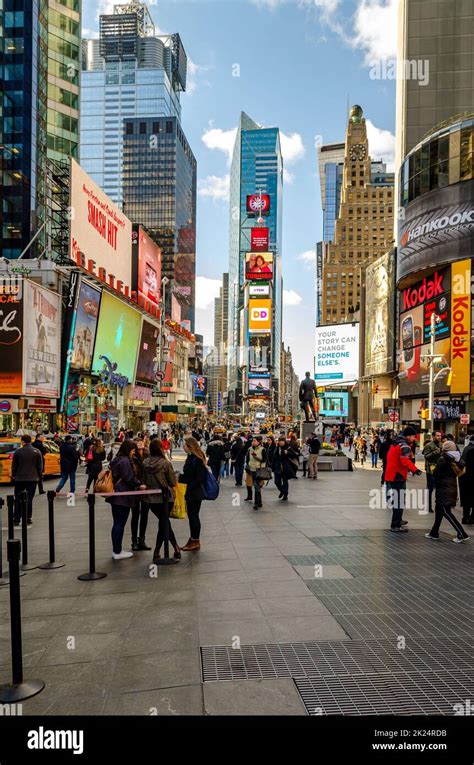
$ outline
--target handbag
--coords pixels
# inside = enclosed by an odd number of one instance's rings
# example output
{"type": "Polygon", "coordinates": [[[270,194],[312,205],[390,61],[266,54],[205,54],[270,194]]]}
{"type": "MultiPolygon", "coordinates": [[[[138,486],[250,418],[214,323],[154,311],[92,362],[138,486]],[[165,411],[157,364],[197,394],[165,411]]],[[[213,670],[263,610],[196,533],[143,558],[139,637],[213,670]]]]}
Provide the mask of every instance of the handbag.
{"type": "Polygon", "coordinates": [[[185,496],[187,485],[182,483],[178,483],[174,488],[175,492],[175,497],[173,507],[170,513],[169,512],[169,517],[175,519],[183,519],[187,517],[187,510],[185,496]]]}
{"type": "Polygon", "coordinates": [[[111,493],[114,491],[114,487],[112,475],[112,471],[109,469],[105,469],[100,472],[95,483],[94,488],[94,493],[111,493]]]}
{"type": "Polygon", "coordinates": [[[256,471],[256,478],[259,480],[269,481],[272,477],[272,473],[271,469],[267,466],[259,468],[256,471]]]}

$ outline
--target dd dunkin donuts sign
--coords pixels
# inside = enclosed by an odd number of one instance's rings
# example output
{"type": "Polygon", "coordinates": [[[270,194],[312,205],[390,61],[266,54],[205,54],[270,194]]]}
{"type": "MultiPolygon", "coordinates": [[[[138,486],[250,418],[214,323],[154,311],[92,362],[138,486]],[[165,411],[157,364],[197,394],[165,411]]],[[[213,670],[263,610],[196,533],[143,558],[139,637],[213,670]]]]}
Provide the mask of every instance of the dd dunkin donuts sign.
{"type": "Polygon", "coordinates": [[[397,256],[397,279],[398,283],[408,275],[444,264],[471,257],[474,250],[474,181],[465,181],[423,195],[405,207],[405,219],[399,221],[399,244],[397,256]]]}

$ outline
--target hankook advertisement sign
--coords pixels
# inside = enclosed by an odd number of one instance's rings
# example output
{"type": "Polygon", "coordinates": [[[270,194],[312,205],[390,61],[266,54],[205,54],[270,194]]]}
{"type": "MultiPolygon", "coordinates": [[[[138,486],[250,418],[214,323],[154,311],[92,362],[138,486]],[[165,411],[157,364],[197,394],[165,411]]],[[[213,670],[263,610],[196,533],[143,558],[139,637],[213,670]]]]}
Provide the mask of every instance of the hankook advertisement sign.
{"type": "Polygon", "coordinates": [[[440,263],[451,262],[472,257],[474,249],[474,179],[447,186],[441,189],[427,193],[410,203],[404,208],[405,218],[399,222],[398,238],[399,242],[397,258],[397,277],[398,283],[410,274],[433,267],[440,263]]]}
{"type": "Polygon", "coordinates": [[[246,206],[247,212],[249,216],[256,215],[265,215],[269,214],[270,210],[270,196],[267,194],[254,194],[246,196],[246,206]]]}
{"type": "Polygon", "coordinates": [[[103,191],[75,161],[71,158],[70,199],[71,218],[70,223],[70,256],[76,263],[89,271],[118,291],[129,296],[131,291],[131,265],[132,223],[103,191]]]}
{"type": "Polygon", "coordinates": [[[365,365],[367,375],[379,375],[392,372],[394,368],[395,320],[395,291],[394,287],[395,275],[395,256],[393,251],[384,255],[368,267],[366,271],[366,332],[365,365]]]}

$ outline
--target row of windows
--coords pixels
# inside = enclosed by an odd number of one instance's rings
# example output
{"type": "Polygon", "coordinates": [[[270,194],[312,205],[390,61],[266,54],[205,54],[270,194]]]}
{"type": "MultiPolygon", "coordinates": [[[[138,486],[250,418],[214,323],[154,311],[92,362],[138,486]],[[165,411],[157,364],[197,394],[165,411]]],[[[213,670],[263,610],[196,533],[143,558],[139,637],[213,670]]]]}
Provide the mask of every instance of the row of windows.
{"type": "Polygon", "coordinates": [[[79,69],[78,65],[71,62],[67,63],[62,62],[49,58],[48,63],[48,73],[54,76],[72,83],[77,86],[79,85],[79,69]]]}
{"type": "Polygon", "coordinates": [[[74,61],[79,61],[79,46],[67,41],[52,34],[48,35],[48,45],[50,49],[74,61]]]}
{"type": "Polygon", "coordinates": [[[77,134],[78,130],[78,120],[74,118],[64,114],[58,111],[53,110],[49,110],[48,115],[48,126],[52,125],[61,129],[67,131],[77,134]]]}
{"type": "Polygon", "coordinates": [[[51,22],[51,25],[64,32],[76,37],[80,34],[80,26],[79,22],[50,8],[48,10],[48,21],[51,22]]]}
{"type": "Polygon", "coordinates": [[[48,98],[59,103],[74,109],[79,109],[79,98],[77,94],[72,93],[52,84],[48,84],[48,98]]]}
{"type": "Polygon", "coordinates": [[[117,74],[111,74],[107,73],[105,79],[106,85],[113,85],[121,83],[124,84],[135,84],[135,72],[130,72],[128,73],[124,73],[120,76],[117,74]]]}
{"type": "Polygon", "coordinates": [[[77,153],[78,145],[77,143],[61,137],[50,134],[48,134],[47,139],[47,146],[48,150],[51,150],[59,153],[63,155],[70,155],[75,158],[77,157],[77,153]]]}

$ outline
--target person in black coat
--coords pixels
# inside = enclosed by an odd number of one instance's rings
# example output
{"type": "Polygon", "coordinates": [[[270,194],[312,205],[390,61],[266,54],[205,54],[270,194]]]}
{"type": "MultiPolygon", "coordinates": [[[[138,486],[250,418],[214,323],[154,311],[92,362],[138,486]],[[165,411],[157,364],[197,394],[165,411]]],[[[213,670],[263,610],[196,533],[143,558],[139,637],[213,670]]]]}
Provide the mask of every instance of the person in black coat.
{"type": "Polygon", "coordinates": [[[463,514],[462,523],[469,525],[474,524],[474,436],[470,436],[468,442],[464,448],[461,458],[465,464],[465,474],[459,478],[460,503],[463,509],[463,514]]]}
{"type": "Polygon", "coordinates": [[[112,505],[113,524],[112,531],[113,559],[118,560],[133,557],[133,552],[122,551],[122,544],[125,527],[131,508],[134,504],[135,499],[130,492],[146,488],[136,476],[132,462],[136,448],[135,443],[128,439],[122,443],[116,456],[109,465],[111,469],[115,496],[105,498],[112,505]],[[122,498],[119,493],[125,493],[122,498]]]}
{"type": "Polygon", "coordinates": [[[67,435],[60,447],[60,464],[61,474],[59,482],[56,488],[57,493],[61,491],[69,478],[70,483],[70,490],[74,495],[75,491],[76,473],[79,459],[79,455],[73,443],[72,436],[67,435]]]}
{"type": "Polygon", "coordinates": [[[289,444],[283,435],[278,440],[275,452],[272,459],[271,466],[274,473],[275,484],[280,491],[279,498],[283,501],[287,501],[289,488],[289,480],[294,479],[298,468],[298,454],[294,448],[289,444]]]}
{"type": "Polygon", "coordinates": [[[199,514],[204,494],[203,484],[206,476],[206,458],[197,441],[192,437],[186,437],[184,441],[184,449],[188,456],[183,467],[183,471],[179,477],[179,482],[186,484],[185,501],[186,499],[187,512],[190,530],[190,537],[185,546],[180,549],[183,551],[198,551],[200,548],[200,536],[201,526],[199,514]]]}
{"type": "Polygon", "coordinates": [[[242,482],[246,455],[245,445],[243,437],[243,434],[239,433],[237,437],[233,442],[231,448],[231,460],[234,466],[236,486],[242,486],[242,482]]]}
{"type": "Polygon", "coordinates": [[[464,466],[461,456],[454,443],[449,441],[444,441],[442,449],[442,454],[437,463],[433,474],[435,479],[435,521],[430,532],[424,535],[430,539],[439,540],[439,528],[444,517],[448,520],[458,534],[452,541],[459,543],[469,538],[462,526],[452,512],[457,502],[457,478],[464,466]]]}
{"type": "Polygon", "coordinates": [[[86,463],[86,473],[88,477],[86,487],[86,493],[92,484],[94,484],[99,474],[102,470],[103,462],[106,458],[105,450],[101,439],[94,439],[85,455],[86,463]]]}
{"type": "Polygon", "coordinates": [[[45,468],[45,456],[48,450],[44,444],[44,436],[37,434],[35,440],[32,444],[33,448],[35,448],[41,453],[42,457],[42,472],[40,480],[38,482],[38,494],[45,494],[43,486],[43,476],[45,468]]]}
{"type": "Polygon", "coordinates": [[[226,449],[224,440],[216,433],[215,433],[207,445],[206,452],[209,466],[215,478],[219,481],[222,464],[224,462],[225,458],[226,449]]]}

